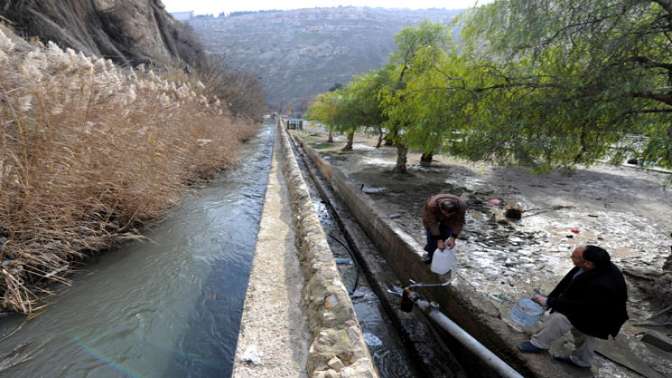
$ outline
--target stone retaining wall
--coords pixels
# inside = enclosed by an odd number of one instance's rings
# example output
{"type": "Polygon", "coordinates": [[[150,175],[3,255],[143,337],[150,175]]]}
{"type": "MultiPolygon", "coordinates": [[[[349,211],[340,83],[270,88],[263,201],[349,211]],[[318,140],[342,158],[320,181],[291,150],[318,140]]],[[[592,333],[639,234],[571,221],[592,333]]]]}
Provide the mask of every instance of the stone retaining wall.
{"type": "Polygon", "coordinates": [[[282,168],[287,182],[293,213],[293,219],[296,235],[296,243],[302,268],[306,279],[303,291],[303,302],[308,320],[308,325],[313,339],[310,345],[307,366],[308,374],[312,377],[378,377],[347,291],[341,279],[334,259],[319,220],[314,210],[312,201],[291,147],[290,140],[283,123],[278,122],[278,133],[283,159],[282,168]]]}
{"type": "MultiPolygon", "coordinates": [[[[413,279],[419,282],[438,282],[441,278],[431,272],[426,264],[422,262],[423,249],[414,239],[399,227],[381,211],[369,197],[361,191],[359,185],[324,159],[312,148],[295,135],[294,140],[303,147],[304,152],[315,164],[340,198],[345,202],[350,211],[393,269],[395,274],[404,282],[413,279]]],[[[499,310],[483,295],[470,286],[463,280],[458,279],[453,286],[440,289],[426,289],[421,293],[430,299],[439,303],[443,312],[468,332],[525,376],[549,377],[547,376],[561,377],[570,376],[555,368],[546,356],[524,355],[517,351],[516,344],[527,339],[527,337],[510,329],[500,318],[499,310]]]]}

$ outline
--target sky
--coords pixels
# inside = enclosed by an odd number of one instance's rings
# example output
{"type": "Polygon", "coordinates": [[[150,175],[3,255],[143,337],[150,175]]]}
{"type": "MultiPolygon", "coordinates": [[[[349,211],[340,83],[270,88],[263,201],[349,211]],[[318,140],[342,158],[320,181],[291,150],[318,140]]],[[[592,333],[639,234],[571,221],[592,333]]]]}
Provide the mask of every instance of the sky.
{"type": "MultiPolygon", "coordinates": [[[[197,14],[212,14],[217,15],[222,12],[228,13],[235,11],[279,9],[291,9],[321,7],[334,7],[342,5],[394,8],[407,8],[414,9],[433,8],[462,9],[472,7],[478,0],[362,0],[358,1],[350,0],[248,0],[244,1],[218,0],[162,0],[169,12],[188,11],[193,11],[197,14]]],[[[492,0],[479,0],[479,4],[487,3],[492,0]]]]}

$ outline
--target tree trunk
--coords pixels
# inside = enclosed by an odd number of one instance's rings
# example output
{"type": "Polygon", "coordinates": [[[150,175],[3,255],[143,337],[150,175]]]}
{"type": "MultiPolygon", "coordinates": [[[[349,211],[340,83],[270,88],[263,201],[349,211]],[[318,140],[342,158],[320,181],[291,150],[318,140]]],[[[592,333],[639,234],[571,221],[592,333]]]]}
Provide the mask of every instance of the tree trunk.
{"type": "Polygon", "coordinates": [[[387,146],[393,146],[395,145],[395,141],[397,134],[397,132],[395,131],[390,131],[384,138],[385,142],[384,145],[387,146]]]}
{"type": "Polygon", "coordinates": [[[433,160],[433,152],[424,152],[421,156],[420,161],[420,165],[426,167],[431,166],[431,164],[433,160]]]}
{"type": "Polygon", "coordinates": [[[394,171],[400,173],[407,173],[407,156],[408,148],[405,144],[397,143],[397,161],[395,166],[394,171]]]}
{"type": "Polygon", "coordinates": [[[330,128],[329,130],[327,143],[334,143],[333,136],[333,132],[330,128]]]}
{"type": "Polygon", "coordinates": [[[356,131],[352,130],[347,132],[347,142],[342,151],[352,151],[353,147],[354,136],[355,132],[356,131]]]}
{"type": "Polygon", "coordinates": [[[382,127],[378,127],[378,141],[375,147],[376,148],[380,148],[384,139],[384,135],[382,127]]]}

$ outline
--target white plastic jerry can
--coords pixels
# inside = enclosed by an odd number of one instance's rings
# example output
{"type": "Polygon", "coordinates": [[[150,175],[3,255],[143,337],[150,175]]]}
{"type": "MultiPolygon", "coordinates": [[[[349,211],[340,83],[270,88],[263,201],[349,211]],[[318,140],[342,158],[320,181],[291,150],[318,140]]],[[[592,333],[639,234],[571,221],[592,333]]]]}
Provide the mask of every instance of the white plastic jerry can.
{"type": "Polygon", "coordinates": [[[435,273],[440,275],[445,274],[454,269],[457,265],[457,260],[452,250],[447,248],[443,250],[438,249],[434,252],[431,264],[431,271],[435,273]]]}

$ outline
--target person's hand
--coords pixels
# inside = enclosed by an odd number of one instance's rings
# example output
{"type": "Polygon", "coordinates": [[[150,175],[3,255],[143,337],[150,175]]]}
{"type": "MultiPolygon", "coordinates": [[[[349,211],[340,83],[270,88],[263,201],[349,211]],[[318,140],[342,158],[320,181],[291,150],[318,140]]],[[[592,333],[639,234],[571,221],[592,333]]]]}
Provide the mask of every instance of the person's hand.
{"type": "Polygon", "coordinates": [[[446,247],[450,249],[454,248],[455,244],[455,239],[451,237],[452,238],[446,239],[445,244],[446,247]]]}
{"type": "Polygon", "coordinates": [[[532,297],[531,300],[537,303],[542,306],[546,306],[547,301],[547,297],[540,295],[537,294],[532,297]]]}
{"type": "Polygon", "coordinates": [[[443,240],[438,240],[437,243],[437,248],[440,250],[444,250],[445,248],[445,244],[443,240]]]}

